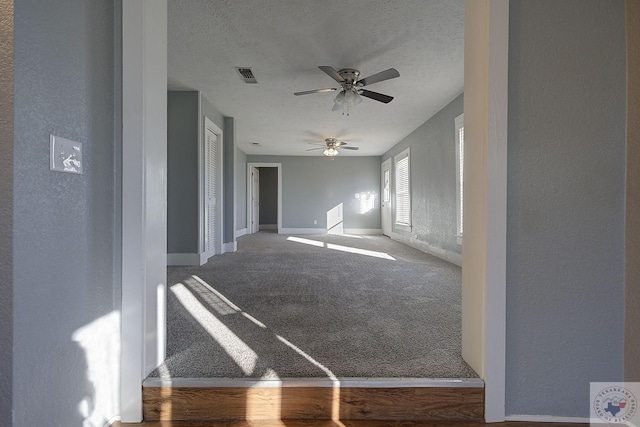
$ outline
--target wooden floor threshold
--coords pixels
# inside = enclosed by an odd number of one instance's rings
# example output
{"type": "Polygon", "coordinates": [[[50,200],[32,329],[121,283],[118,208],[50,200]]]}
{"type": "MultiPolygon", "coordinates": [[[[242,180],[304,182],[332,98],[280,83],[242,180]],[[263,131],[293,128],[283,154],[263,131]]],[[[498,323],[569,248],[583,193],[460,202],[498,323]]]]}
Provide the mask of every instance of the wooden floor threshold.
{"type": "Polygon", "coordinates": [[[589,424],[562,423],[548,422],[509,422],[484,424],[484,422],[473,422],[469,421],[451,422],[422,422],[400,421],[358,421],[302,420],[289,420],[285,421],[275,420],[266,420],[262,421],[231,421],[213,422],[191,421],[146,421],[141,423],[123,424],[117,422],[111,427],[588,427],[589,424]]]}
{"type": "Polygon", "coordinates": [[[312,425],[332,426],[329,420],[352,421],[386,421],[388,426],[390,421],[474,421],[479,422],[484,419],[484,387],[480,380],[450,380],[408,379],[340,379],[328,380],[306,379],[269,381],[243,380],[216,380],[215,384],[205,380],[173,379],[170,385],[147,380],[143,388],[144,421],[250,421],[254,424],[236,424],[241,425],[289,426],[303,420],[326,421],[330,423],[312,425]],[[285,419],[287,424],[277,424],[285,419]]]}

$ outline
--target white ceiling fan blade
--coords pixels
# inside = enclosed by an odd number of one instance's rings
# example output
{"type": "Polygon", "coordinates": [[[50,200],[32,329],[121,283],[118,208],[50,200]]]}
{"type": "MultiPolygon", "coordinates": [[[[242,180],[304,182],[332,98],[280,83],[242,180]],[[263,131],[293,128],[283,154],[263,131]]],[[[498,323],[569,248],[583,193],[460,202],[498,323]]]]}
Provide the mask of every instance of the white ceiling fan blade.
{"type": "Polygon", "coordinates": [[[327,66],[319,66],[318,68],[324,72],[335,80],[339,83],[341,83],[345,82],[345,80],[333,67],[327,66]]]}
{"type": "Polygon", "coordinates": [[[399,72],[395,68],[391,68],[386,70],[367,77],[362,79],[357,80],[358,86],[364,86],[372,84],[389,79],[396,78],[400,76],[399,72]]]}
{"type": "Polygon", "coordinates": [[[332,92],[338,90],[337,88],[325,88],[321,89],[312,90],[306,91],[296,92],[293,94],[297,96],[309,94],[320,93],[332,92]]]}

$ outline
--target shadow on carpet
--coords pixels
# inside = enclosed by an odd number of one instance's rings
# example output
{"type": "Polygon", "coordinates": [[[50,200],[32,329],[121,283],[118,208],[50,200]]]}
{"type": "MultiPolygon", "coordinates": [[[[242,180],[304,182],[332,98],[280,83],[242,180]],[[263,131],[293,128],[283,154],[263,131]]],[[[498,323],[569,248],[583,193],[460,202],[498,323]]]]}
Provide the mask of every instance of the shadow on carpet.
{"type": "Polygon", "coordinates": [[[215,256],[202,267],[172,267],[168,268],[167,359],[149,376],[165,378],[330,378],[339,377],[394,378],[477,378],[477,374],[462,360],[461,352],[461,271],[459,267],[382,236],[340,236],[334,235],[290,236],[271,233],[258,233],[238,238],[238,252],[215,256]]]}

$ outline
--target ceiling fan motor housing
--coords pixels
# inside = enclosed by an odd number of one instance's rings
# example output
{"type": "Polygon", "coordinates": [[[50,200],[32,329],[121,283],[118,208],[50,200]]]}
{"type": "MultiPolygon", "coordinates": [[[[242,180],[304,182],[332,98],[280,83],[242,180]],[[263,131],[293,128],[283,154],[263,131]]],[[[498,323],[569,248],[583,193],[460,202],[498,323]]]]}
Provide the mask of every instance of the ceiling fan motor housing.
{"type": "Polygon", "coordinates": [[[359,77],[360,73],[358,70],[352,69],[346,68],[348,69],[343,69],[337,72],[345,81],[345,83],[350,84],[354,84],[357,80],[359,77]]]}

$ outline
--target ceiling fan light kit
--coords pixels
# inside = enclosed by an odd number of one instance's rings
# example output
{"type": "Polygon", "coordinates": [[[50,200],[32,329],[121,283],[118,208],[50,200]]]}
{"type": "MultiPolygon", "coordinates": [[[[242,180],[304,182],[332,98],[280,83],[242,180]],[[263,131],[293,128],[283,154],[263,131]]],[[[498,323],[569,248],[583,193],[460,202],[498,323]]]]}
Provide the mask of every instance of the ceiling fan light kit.
{"type": "Polygon", "coordinates": [[[360,147],[350,146],[346,146],[349,145],[345,142],[339,141],[335,138],[326,138],[324,142],[310,142],[310,144],[319,145],[323,145],[320,147],[312,148],[305,151],[322,150],[325,156],[333,158],[339,154],[339,147],[348,150],[358,150],[360,147]]]}
{"type": "Polygon", "coordinates": [[[356,89],[352,88],[349,90],[343,90],[335,97],[334,102],[334,110],[342,109],[342,114],[349,116],[350,114],[350,108],[362,102],[362,97],[358,93],[356,89]]]}
{"type": "MultiPolygon", "coordinates": [[[[394,67],[362,79],[359,78],[360,74],[359,70],[347,68],[336,71],[332,66],[319,66],[318,68],[335,80],[340,86],[340,88],[327,88],[304,91],[293,93],[297,96],[318,93],[325,93],[340,90],[334,99],[334,105],[331,111],[337,111],[342,110],[342,114],[349,116],[351,108],[362,102],[362,97],[366,97],[386,104],[392,101],[393,97],[388,95],[363,89],[365,86],[391,79],[399,77],[399,73],[394,67]]],[[[343,147],[348,143],[340,142],[335,138],[328,138],[322,143],[323,147],[314,148],[306,151],[317,150],[322,150],[325,156],[333,158],[339,154],[338,148],[342,147],[346,149],[357,150],[359,147],[343,147]]]]}
{"type": "Polygon", "coordinates": [[[323,152],[324,155],[330,157],[334,157],[338,155],[339,153],[337,149],[335,148],[326,148],[323,152]]]}
{"type": "Polygon", "coordinates": [[[342,115],[349,115],[350,108],[362,102],[362,97],[366,97],[384,103],[388,103],[394,98],[388,95],[363,89],[363,87],[386,80],[399,77],[399,73],[394,67],[359,80],[360,72],[357,70],[348,68],[337,71],[333,68],[329,66],[319,66],[320,69],[340,84],[340,88],[328,88],[304,91],[294,93],[295,96],[317,93],[323,93],[340,90],[338,94],[334,99],[334,106],[332,111],[342,110],[342,115]]]}

